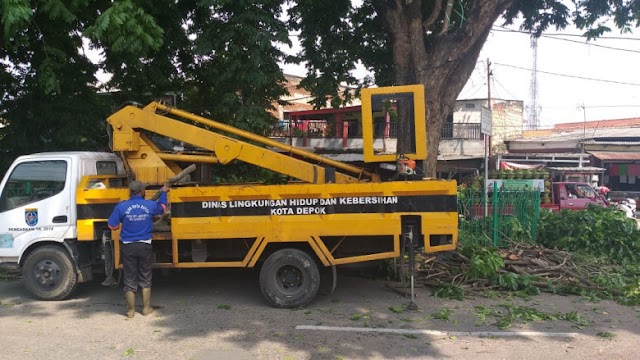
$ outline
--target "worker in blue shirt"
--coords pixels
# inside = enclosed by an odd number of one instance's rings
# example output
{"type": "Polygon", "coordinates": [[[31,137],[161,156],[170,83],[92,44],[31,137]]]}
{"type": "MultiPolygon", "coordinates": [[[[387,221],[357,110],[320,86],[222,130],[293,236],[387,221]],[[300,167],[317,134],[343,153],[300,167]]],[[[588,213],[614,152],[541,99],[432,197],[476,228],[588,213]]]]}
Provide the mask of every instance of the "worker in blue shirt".
{"type": "Polygon", "coordinates": [[[166,185],[162,187],[162,193],[157,201],[145,200],[145,194],[146,184],[139,181],[132,181],[129,186],[130,192],[130,199],[118,203],[108,220],[108,225],[111,230],[116,230],[122,226],[120,237],[121,244],[120,249],[124,275],[124,291],[127,304],[127,318],[133,318],[135,313],[135,297],[138,287],[142,288],[143,309],[141,314],[146,316],[152,313],[153,309],[150,305],[153,257],[152,244],[153,216],[163,214],[167,207],[167,193],[169,189],[166,185]]]}

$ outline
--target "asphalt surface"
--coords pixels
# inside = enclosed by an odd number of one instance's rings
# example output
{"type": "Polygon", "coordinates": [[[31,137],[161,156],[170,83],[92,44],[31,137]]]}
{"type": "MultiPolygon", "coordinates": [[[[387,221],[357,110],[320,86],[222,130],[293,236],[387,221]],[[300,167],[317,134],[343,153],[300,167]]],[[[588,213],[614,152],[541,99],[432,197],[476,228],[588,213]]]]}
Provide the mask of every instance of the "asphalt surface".
{"type": "Polygon", "coordinates": [[[70,299],[57,302],[34,301],[18,281],[0,281],[0,359],[123,359],[435,359],[447,358],[460,359],[636,359],[640,328],[640,308],[620,305],[606,301],[594,303],[578,297],[547,295],[534,296],[528,300],[504,295],[494,298],[478,297],[461,301],[436,298],[426,288],[417,288],[417,311],[402,310],[410,300],[392,290],[381,281],[341,276],[335,294],[320,297],[305,309],[290,310],[276,309],[266,304],[258,287],[256,273],[214,269],[183,271],[168,278],[155,277],[152,302],[157,311],[147,317],[137,314],[133,320],[123,317],[125,307],[121,289],[105,288],[96,283],[85,285],[70,299]],[[511,328],[499,330],[496,317],[488,316],[483,320],[480,313],[498,311],[504,313],[513,308],[538,310],[541,314],[573,314],[574,322],[559,319],[525,322],[517,316],[511,328]],[[330,330],[303,330],[295,327],[326,327],[330,330]],[[390,329],[396,333],[366,332],[372,329],[390,329]],[[492,332],[478,337],[476,332],[492,332]],[[504,337],[508,335],[521,334],[525,336],[504,337]]]}

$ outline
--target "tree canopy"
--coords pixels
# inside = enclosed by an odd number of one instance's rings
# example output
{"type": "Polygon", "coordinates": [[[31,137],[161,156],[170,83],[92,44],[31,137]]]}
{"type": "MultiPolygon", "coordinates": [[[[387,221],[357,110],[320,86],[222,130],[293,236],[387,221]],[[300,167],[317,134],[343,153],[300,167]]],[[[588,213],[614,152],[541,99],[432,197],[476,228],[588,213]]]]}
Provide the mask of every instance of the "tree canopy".
{"type": "Polygon", "coordinates": [[[0,146],[2,171],[18,155],[37,151],[103,149],[107,146],[104,118],[125,100],[146,101],[170,92],[183,95],[181,107],[256,132],[264,131],[275,120],[268,110],[285,91],[279,62],[305,62],[308,74],[301,85],[313,92],[315,106],[323,106],[329,99],[335,107],[358,93],[340,93],[339,85],[345,83],[359,86],[421,84],[425,86],[426,116],[428,135],[427,175],[434,175],[440,131],[466,81],[473,71],[481,49],[494,23],[502,16],[505,24],[519,23],[522,29],[537,35],[551,27],[561,29],[573,22],[589,40],[613,30],[605,25],[611,23],[625,33],[638,26],[640,2],[620,0],[484,0],[365,0],[356,6],[351,0],[320,1],[310,0],[188,0],[180,1],[158,0],[6,0],[0,3],[0,85],[3,90],[0,100],[0,146]],[[293,56],[284,55],[279,45],[290,45],[289,34],[296,34],[302,50],[293,56]],[[376,75],[362,81],[354,78],[353,71],[358,61],[376,75]],[[100,70],[114,75],[104,84],[98,84],[95,74],[100,70]],[[101,59],[90,59],[86,49],[100,50],[101,59]]]}

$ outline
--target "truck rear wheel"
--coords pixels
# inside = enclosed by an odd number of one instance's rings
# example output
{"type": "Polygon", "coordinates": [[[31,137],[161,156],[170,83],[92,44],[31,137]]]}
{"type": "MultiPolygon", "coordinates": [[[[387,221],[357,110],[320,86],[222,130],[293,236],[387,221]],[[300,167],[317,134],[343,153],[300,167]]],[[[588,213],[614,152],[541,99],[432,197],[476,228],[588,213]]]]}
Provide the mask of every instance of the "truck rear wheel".
{"type": "Polygon", "coordinates": [[[261,270],[259,279],[261,290],[268,302],[275,307],[282,308],[292,308],[305,306],[311,302],[315,297],[318,291],[320,284],[320,276],[317,264],[311,256],[301,250],[295,249],[283,249],[275,252],[269,256],[263,265],[261,270]]]}
{"type": "Polygon", "coordinates": [[[76,289],[78,278],[72,260],[66,251],[60,247],[47,245],[38,248],[28,254],[23,267],[23,283],[27,290],[40,299],[45,300],[61,300],[69,296],[76,289]]]}

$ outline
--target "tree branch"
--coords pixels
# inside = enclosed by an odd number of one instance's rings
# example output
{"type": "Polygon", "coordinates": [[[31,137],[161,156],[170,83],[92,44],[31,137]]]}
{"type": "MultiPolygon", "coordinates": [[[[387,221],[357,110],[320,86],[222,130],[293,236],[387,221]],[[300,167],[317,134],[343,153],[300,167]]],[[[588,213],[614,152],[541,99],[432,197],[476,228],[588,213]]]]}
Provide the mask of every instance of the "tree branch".
{"type": "Polygon", "coordinates": [[[515,0],[486,0],[477,2],[474,7],[469,13],[467,19],[458,30],[443,34],[437,37],[429,51],[430,53],[435,55],[432,61],[436,64],[452,63],[448,68],[447,75],[440,80],[447,84],[456,84],[460,87],[452,86],[445,87],[446,97],[455,99],[461,90],[469,76],[475,67],[476,61],[496,19],[510,6],[512,6],[515,0]]]}
{"type": "Polygon", "coordinates": [[[425,31],[434,24],[437,19],[442,8],[442,0],[435,0],[434,5],[434,6],[431,13],[427,19],[423,22],[423,27],[425,31]]]}
{"type": "Polygon", "coordinates": [[[443,26],[439,34],[437,35],[441,35],[447,32],[449,27],[450,22],[450,18],[453,7],[453,0],[447,0],[447,4],[445,12],[445,16],[443,26]]]}

